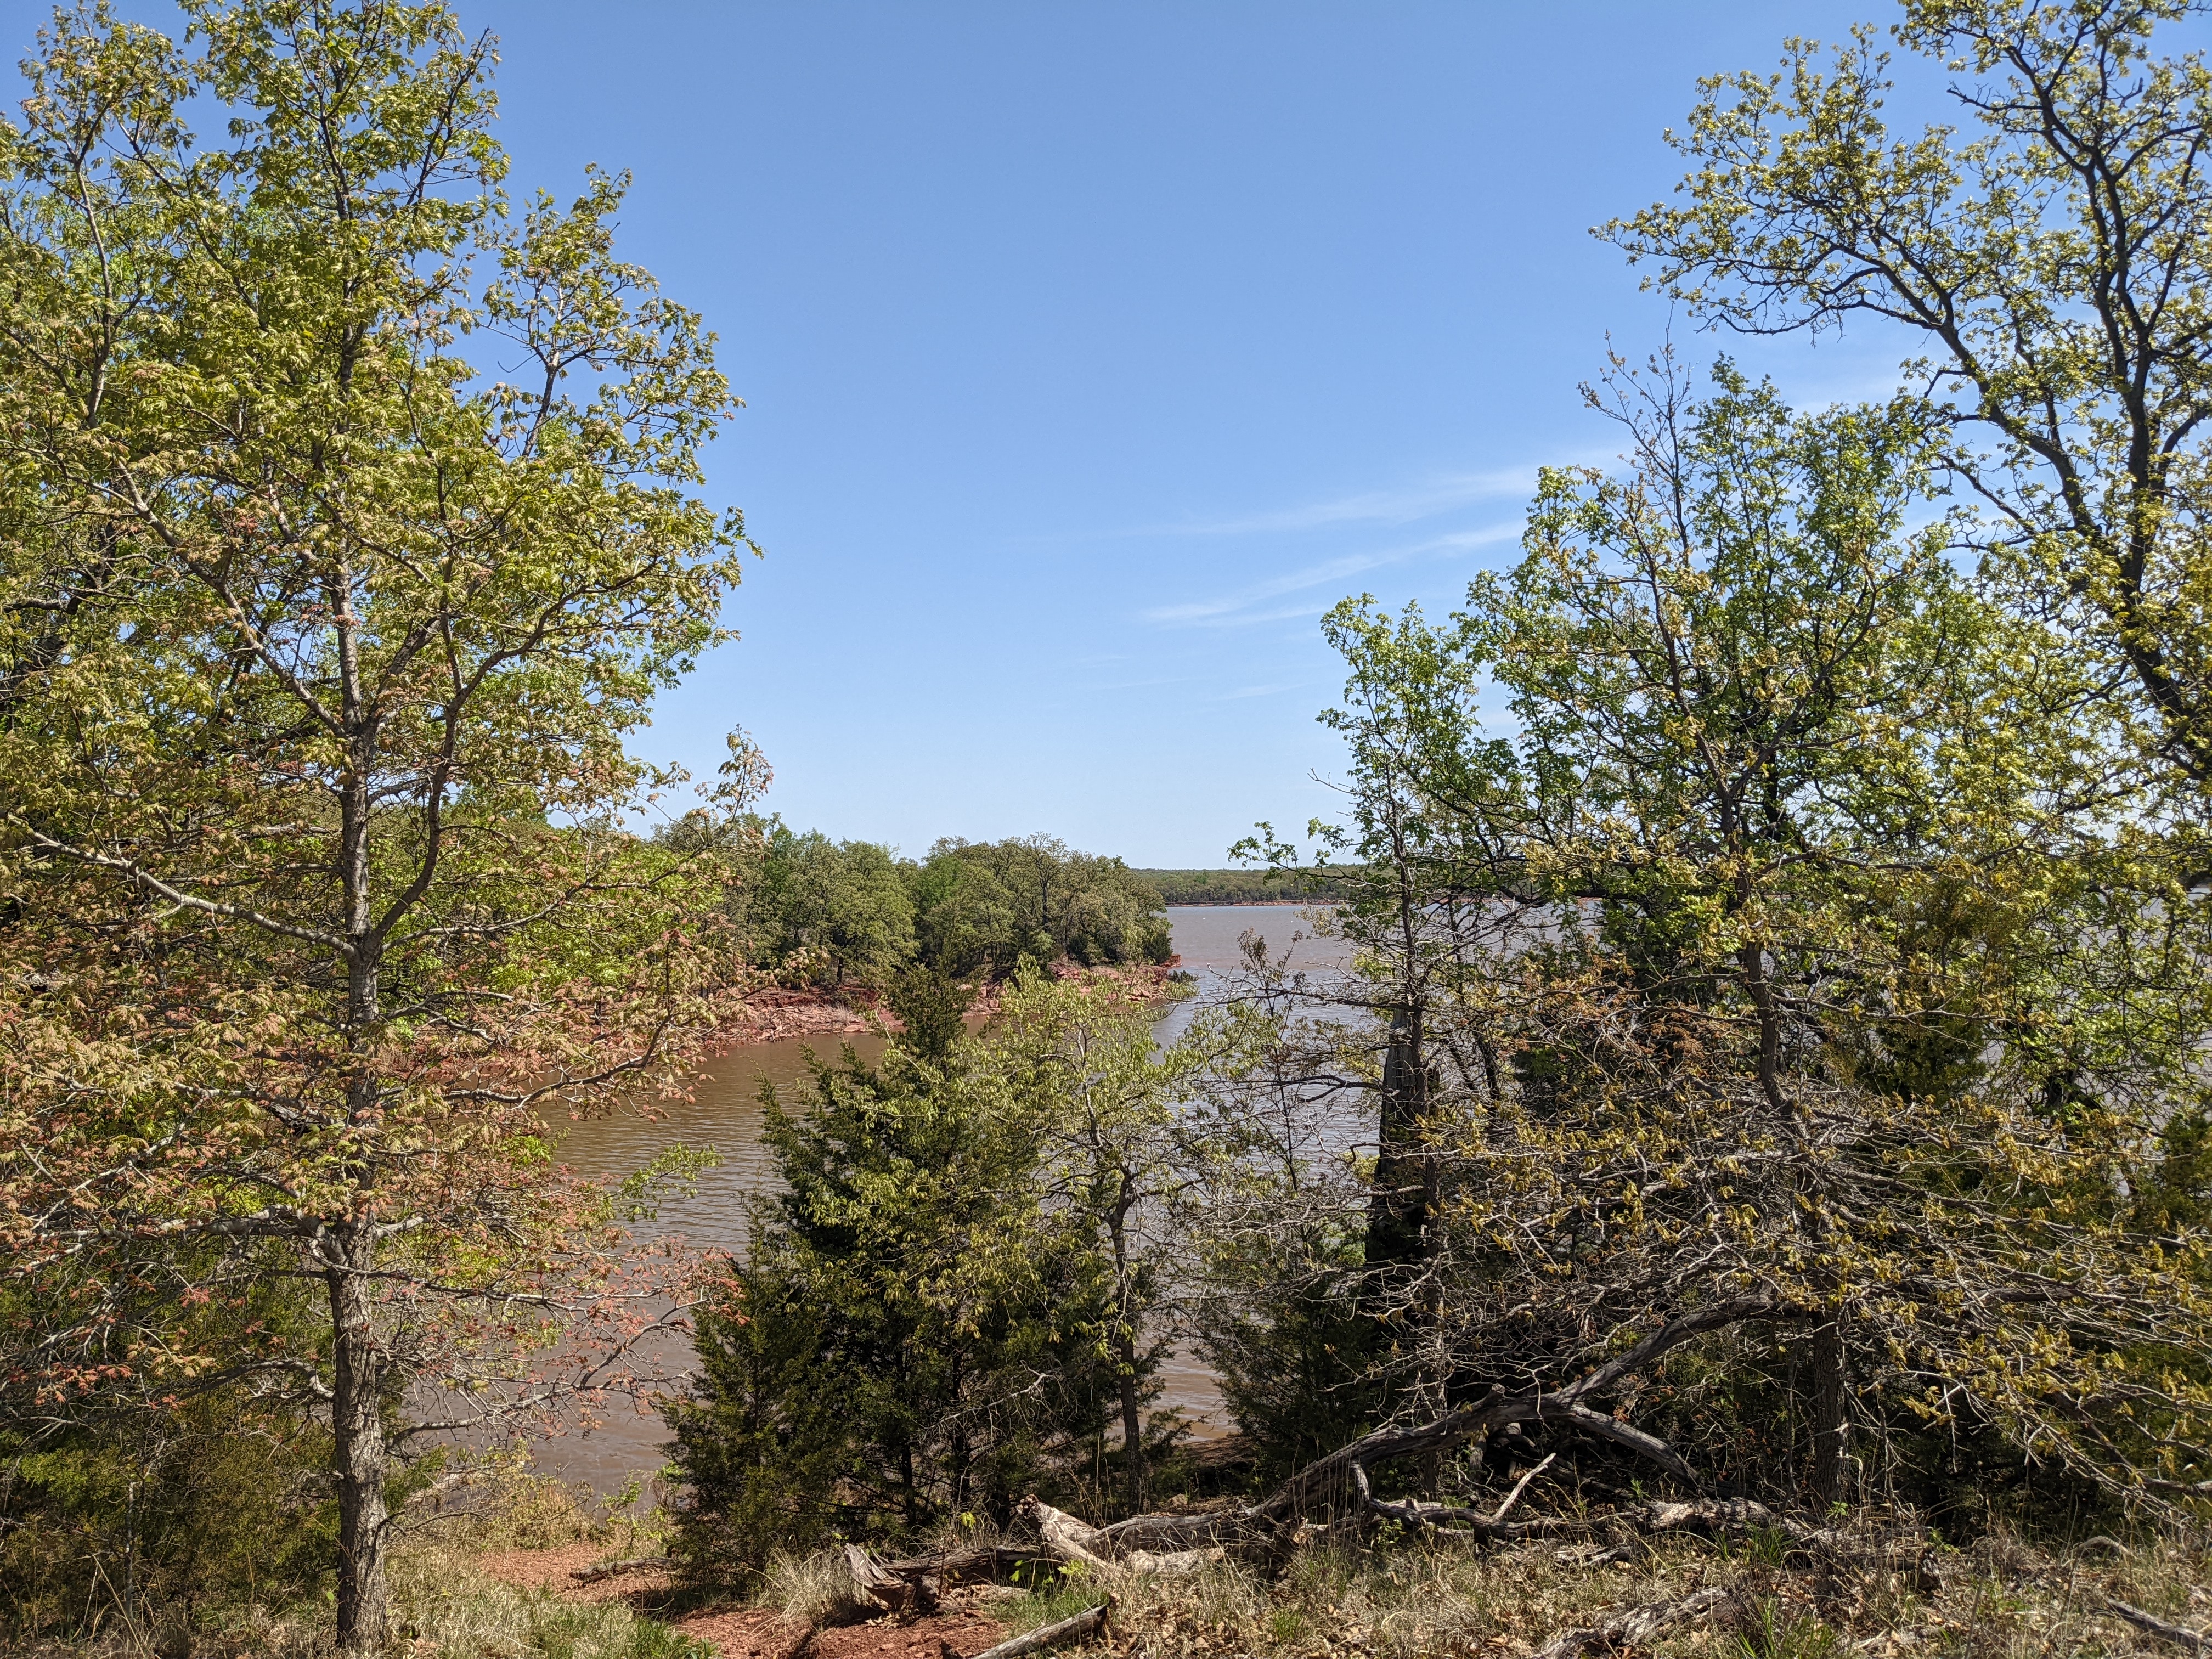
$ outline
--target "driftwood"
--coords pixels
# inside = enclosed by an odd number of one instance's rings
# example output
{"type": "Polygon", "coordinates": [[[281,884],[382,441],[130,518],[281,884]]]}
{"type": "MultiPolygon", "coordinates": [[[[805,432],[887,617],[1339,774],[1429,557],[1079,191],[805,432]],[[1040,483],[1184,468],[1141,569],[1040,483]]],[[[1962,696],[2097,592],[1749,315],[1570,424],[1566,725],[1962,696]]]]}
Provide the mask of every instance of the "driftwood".
{"type": "Polygon", "coordinates": [[[1646,1645],[1654,1635],[1672,1625],[1705,1614],[1728,1599],[1727,1592],[1717,1588],[1707,1588],[1675,1601],[1650,1603],[1620,1612],[1595,1626],[1568,1630],[1537,1651],[1532,1659],[1574,1659],[1595,1650],[1615,1650],[1646,1645]]]}
{"type": "Polygon", "coordinates": [[[1104,1625],[1112,1601],[1110,1598],[1084,1612],[993,1646],[975,1656],[975,1659],[1018,1659],[1018,1656],[1037,1652],[1060,1643],[1088,1636],[1104,1625]]]}
{"type": "Polygon", "coordinates": [[[2108,1598],[2106,1604],[2108,1610],[2136,1628],[2150,1635],[2204,1652],[2212,1646],[2212,1634],[2168,1623],[2145,1611],[2118,1600],[2108,1598]]]}
{"type": "Polygon", "coordinates": [[[927,1611],[936,1604],[940,1581],[928,1573],[903,1574],[877,1560],[861,1546],[849,1544],[845,1547],[848,1566],[857,1589],[878,1610],[896,1613],[927,1611]]]}
{"type": "Polygon", "coordinates": [[[1025,1499],[1018,1512],[1024,1520],[1036,1529],[1045,1546],[1059,1560],[1103,1572],[1129,1571],[1161,1575],[1176,1575],[1196,1571],[1210,1562],[1225,1559],[1226,1550],[1219,1546],[1161,1553],[1138,1547],[1118,1554],[1104,1532],[1032,1497],[1025,1499]]]}
{"type": "Polygon", "coordinates": [[[1031,1496],[1024,1500],[1018,1511],[1022,1519],[1035,1529],[1046,1548],[1060,1561],[1096,1568],[1114,1566],[1113,1548],[1100,1530],[1031,1496]]]}

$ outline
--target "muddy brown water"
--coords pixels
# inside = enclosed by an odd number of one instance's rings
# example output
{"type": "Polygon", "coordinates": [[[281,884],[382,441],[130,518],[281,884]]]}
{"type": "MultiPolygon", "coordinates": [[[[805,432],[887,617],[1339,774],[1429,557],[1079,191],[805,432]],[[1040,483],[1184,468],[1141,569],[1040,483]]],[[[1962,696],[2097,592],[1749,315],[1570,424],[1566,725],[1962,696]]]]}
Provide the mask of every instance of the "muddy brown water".
{"type": "MultiPolygon", "coordinates": [[[[560,1126],[558,1157],[580,1176],[619,1178],[643,1166],[672,1144],[714,1150],[720,1162],[700,1177],[694,1191],[665,1203],[653,1230],[697,1247],[743,1251],[753,1199],[777,1186],[771,1159],[761,1139],[763,1083],[787,1086],[805,1079],[810,1052],[833,1061],[847,1042],[865,1060],[881,1054],[884,1040],[872,1035],[821,1035],[744,1046],[707,1065],[696,1079],[690,1099],[663,1103],[656,1118],[628,1114],[560,1126]]],[[[1241,960],[1239,939],[1248,928],[1262,935],[1273,956],[1291,949],[1293,966],[1323,971],[1343,965],[1346,947],[1334,938],[1316,938],[1307,913],[1289,905],[1170,908],[1173,948],[1199,981],[1197,1002],[1219,992],[1241,960]]],[[[566,1433],[540,1445],[533,1457],[540,1472],[609,1492],[634,1475],[649,1478],[663,1462],[667,1431],[657,1415],[631,1416],[625,1410],[587,1431],[566,1433]]],[[[1178,1353],[1164,1369],[1162,1406],[1181,1409],[1200,1434],[1226,1432],[1228,1425],[1215,1379],[1198,1360],[1178,1353]]],[[[1192,1005],[1171,1007],[1155,1028],[1160,1041],[1171,1042],[1189,1022],[1192,1005]]]]}

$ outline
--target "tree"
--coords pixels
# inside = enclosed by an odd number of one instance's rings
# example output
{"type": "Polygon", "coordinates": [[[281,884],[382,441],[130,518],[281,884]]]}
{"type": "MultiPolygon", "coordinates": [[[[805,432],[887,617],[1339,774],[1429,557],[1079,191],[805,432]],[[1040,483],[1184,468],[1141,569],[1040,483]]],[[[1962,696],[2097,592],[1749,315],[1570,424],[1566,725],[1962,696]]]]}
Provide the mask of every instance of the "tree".
{"type": "Polygon", "coordinates": [[[1158,892],[1116,859],[1076,853],[1054,838],[1040,835],[990,843],[972,843],[950,838],[939,842],[913,878],[925,951],[936,951],[930,960],[953,971],[967,971],[957,963],[989,962],[1000,975],[1010,974],[1024,955],[1043,965],[1064,954],[1085,965],[1165,961],[1170,954],[1169,932],[1158,892]]]}
{"type": "Polygon", "coordinates": [[[1928,356],[1906,366],[1947,401],[1963,436],[1986,435],[1988,449],[1962,448],[1950,462],[1990,513],[1976,537],[2030,610],[2049,613],[2119,684],[2141,744],[2199,793],[2212,779],[2212,567],[2201,552],[2209,473],[2202,429],[2212,379],[2212,191],[2204,171],[2212,79],[2198,54],[2160,55],[2155,34],[2195,9],[2186,0],[1909,0],[1894,34],[1905,48],[1979,78],[1951,88],[1969,127],[1893,135],[1881,113],[1890,62],[1863,28],[1824,70],[1814,43],[1792,41],[1778,74],[1712,76],[1675,146],[1693,165],[1677,205],[1656,205],[1601,233],[1658,268],[1654,282],[1704,318],[1755,333],[1830,327],[1862,316],[1896,325],[1928,356]]]}
{"type": "MultiPolygon", "coordinates": [[[[773,1550],[812,1548],[830,1535],[919,1534],[942,1518],[976,1511],[1006,1521],[1020,1492],[1082,1439],[1108,1394],[1087,1335],[1107,1316],[1097,1277],[1068,1217],[1042,1206],[1039,1100],[975,1040],[948,1042],[934,1055],[897,1040],[873,1068],[848,1052],[839,1065],[816,1063],[801,1114],[768,1088],[765,1136],[787,1190],[761,1205],[747,1258],[729,1280],[730,1296],[700,1322],[701,1376],[691,1399],[671,1410],[675,1465],[684,1476],[684,1549],[696,1563],[757,1571],[773,1550]]],[[[942,1038],[944,985],[902,979],[894,1006],[912,1029],[942,1038]]]]}
{"type": "Polygon", "coordinates": [[[991,869],[940,842],[925,862],[908,867],[908,889],[915,908],[917,944],[921,959],[936,970],[952,975],[969,975],[997,964],[1008,971],[1026,948],[1034,957],[1038,943],[1032,938],[1024,947],[1017,933],[1012,900],[991,869]]]}
{"type": "MultiPolygon", "coordinates": [[[[1926,514],[1945,459],[1916,402],[1801,416],[1722,366],[1711,399],[1692,401],[1663,364],[1656,385],[1615,384],[1633,460],[1627,474],[1547,472],[1516,570],[1479,583],[1448,629],[1347,604],[1330,619],[1353,670],[1348,708],[1364,860],[1413,896],[1352,911],[1385,1001],[1419,990],[1431,1083],[1419,1148],[1436,1172],[1421,1269],[1397,1292],[1425,1336],[1428,1373],[1454,1398],[1560,1386],[1591,1360],[1633,1347],[1652,1319],[1708,1334],[1671,1391],[1754,1419],[1804,1463],[1771,1473],[1829,1499],[1843,1492],[1853,1433],[1899,1479],[1924,1478],[1906,1443],[1920,1425],[2002,1433],[2017,1450],[2140,1499],[2204,1468],[2205,1378],[2176,1358],[2206,1340],[2203,1236],[2146,1223],[2136,1195],[2189,1178],[2172,1127],[2200,1114],[2202,912],[2183,896],[2186,856],[2143,828],[2142,795],[2112,767],[2097,700],[2061,641],[1976,595],[1944,559],[1948,526],[1926,514]],[[1486,678],[1507,698],[1513,736],[1486,737],[1471,701],[1486,678]]],[[[1676,1449],[1630,1419],[1635,1385],[1615,1413],[1571,1414],[1576,1429],[1681,1473],[1676,1449]]]]}
{"type": "Polygon", "coordinates": [[[1194,1085],[1208,1066],[1231,1065],[1236,1026],[1202,1021],[1183,1042],[1163,1052],[1152,1036],[1155,1011],[1112,984],[1051,981],[1032,972],[1018,977],[1006,993],[989,1042],[1001,1066],[1036,1098],[1044,1135],[1044,1191],[1048,1206],[1086,1234],[1105,1299],[1094,1337],[1115,1382],[1122,1435],[1124,1499],[1132,1515],[1146,1506],[1146,1451],[1143,1407],[1172,1332],[1164,1316],[1174,1297],[1186,1235],[1179,1212],[1221,1154],[1194,1085]]]}
{"type": "Polygon", "coordinates": [[[11,1307],[68,1310],[59,1324],[9,1332],[9,1388],[55,1407],[127,1389],[155,1398],[228,1380],[293,1389],[326,1414],[338,1511],[338,1645],[349,1655],[380,1650],[392,1458],[439,1425],[398,1419],[415,1383],[440,1383],[454,1423],[548,1395],[511,1356],[582,1320],[621,1341],[614,1200],[564,1185],[546,1165],[541,1115],[643,1087],[726,975],[699,860],[626,834],[620,816],[657,780],[622,750],[653,695],[714,640],[744,532],[697,500],[699,451],[732,404],[701,323],[611,252],[621,181],[597,172],[567,210],[541,196],[510,216],[489,129],[491,49],[436,5],[187,0],[198,55],[96,6],[58,15],[33,61],[24,126],[6,131],[0,229],[5,634],[0,636],[0,952],[21,997],[0,1026],[0,1216],[11,1284],[42,1290],[11,1307]],[[314,1286],[323,1325],[313,1343],[196,1348],[177,1314],[269,1273],[314,1286]],[[236,118],[228,145],[201,143],[185,125],[203,100],[236,118]]]}
{"type": "Polygon", "coordinates": [[[753,947],[767,966],[798,964],[840,988],[849,979],[878,988],[912,959],[915,946],[914,908],[900,871],[887,848],[861,842],[833,842],[820,832],[796,833],[777,822],[767,831],[765,853],[757,872],[742,875],[748,919],[761,933],[753,947]]]}

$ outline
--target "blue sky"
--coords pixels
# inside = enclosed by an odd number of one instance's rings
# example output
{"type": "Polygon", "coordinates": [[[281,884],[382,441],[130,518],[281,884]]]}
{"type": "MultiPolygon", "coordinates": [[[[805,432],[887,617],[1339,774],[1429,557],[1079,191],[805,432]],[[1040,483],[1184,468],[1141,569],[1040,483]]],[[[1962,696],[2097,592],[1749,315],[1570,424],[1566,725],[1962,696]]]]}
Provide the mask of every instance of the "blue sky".
{"type": "MultiPolygon", "coordinates": [[[[1216,865],[1255,818],[1299,826],[1332,799],[1309,775],[1339,763],[1315,716],[1341,684],[1315,618],[1347,592],[1449,610],[1473,571],[1510,559],[1535,466],[1607,457],[1613,446],[1576,393],[1613,340],[1637,356],[1661,342],[1668,315],[1589,227],[1664,195],[1680,173],[1660,134],[1687,112],[1698,74],[1771,64],[1786,34],[1835,38],[1877,3],[748,3],[716,0],[462,0],[463,21],[501,36],[500,134],[514,155],[513,188],[572,191],[587,161],[635,172],[622,246],[714,325],[744,410],[712,454],[712,494],[742,505],[768,558],[750,568],[728,618],[743,633],[665,702],[641,749],[709,770],[733,721],[756,734],[778,773],[769,805],[797,823],[920,851],[940,834],[981,838],[1042,830],[1139,865],[1216,865]]],[[[1803,402],[1886,390],[1898,351],[1852,337],[1741,349],[1803,402]]],[[[0,0],[11,43],[26,49],[46,7],[0,0]]],[[[1703,359],[1724,343],[1677,330],[1678,344],[1703,359]]],[[[167,8],[123,0],[123,13],[165,21],[167,8]]]]}

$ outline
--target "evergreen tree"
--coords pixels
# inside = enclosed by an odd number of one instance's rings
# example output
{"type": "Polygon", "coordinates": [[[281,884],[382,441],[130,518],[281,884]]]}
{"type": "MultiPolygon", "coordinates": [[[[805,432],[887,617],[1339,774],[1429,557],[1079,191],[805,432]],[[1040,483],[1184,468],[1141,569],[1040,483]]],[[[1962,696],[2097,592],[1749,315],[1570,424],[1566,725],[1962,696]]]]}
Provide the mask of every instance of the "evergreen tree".
{"type": "Polygon", "coordinates": [[[1040,1099],[1011,1085],[975,1043],[945,1041],[945,987],[908,975],[893,999],[917,1039],[895,1043],[872,1068],[848,1049],[838,1064],[816,1062],[798,1110],[766,1088],[766,1136],[787,1191],[762,1206],[750,1252],[698,1332],[703,1372],[692,1401],[672,1411],[675,1462],[690,1489],[682,1547],[696,1565],[755,1571],[774,1549],[809,1547],[830,1537],[915,1534],[963,1512],[1007,1518],[1017,1498],[1075,1446],[1095,1439],[1115,1389],[1085,1334],[1104,1323],[1106,1289],[1072,1218],[1040,1207],[1040,1099]]]}

